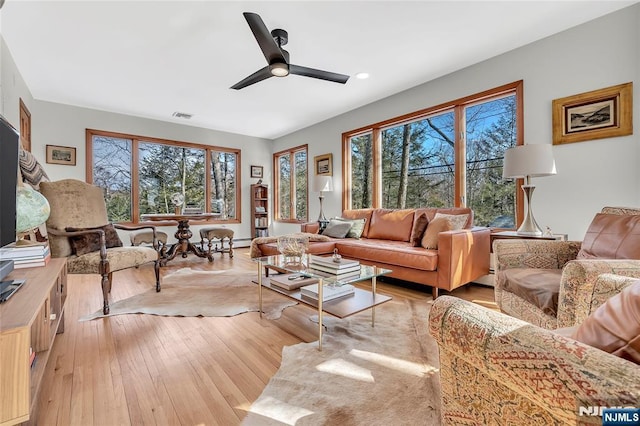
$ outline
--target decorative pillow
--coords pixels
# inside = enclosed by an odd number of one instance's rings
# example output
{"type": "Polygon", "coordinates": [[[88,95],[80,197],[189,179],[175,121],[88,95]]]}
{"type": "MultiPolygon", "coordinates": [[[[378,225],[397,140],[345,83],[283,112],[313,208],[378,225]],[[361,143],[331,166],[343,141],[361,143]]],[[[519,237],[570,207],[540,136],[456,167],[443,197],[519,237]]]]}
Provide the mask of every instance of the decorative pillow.
{"type": "Polygon", "coordinates": [[[323,230],[322,235],[337,238],[345,238],[347,235],[352,225],[350,222],[339,221],[335,219],[331,219],[325,229],[323,230]]]}
{"type": "Polygon", "coordinates": [[[453,225],[450,219],[446,217],[438,217],[440,218],[435,218],[430,222],[428,224],[421,241],[421,246],[428,249],[438,249],[438,234],[441,232],[453,230],[453,225]]]}
{"type": "Polygon", "coordinates": [[[421,245],[421,241],[425,231],[429,222],[426,213],[422,213],[415,219],[412,230],[410,240],[411,244],[415,247],[419,247],[421,245]]]}
{"type": "Polygon", "coordinates": [[[572,338],[586,344],[623,358],[640,365],[640,280],[637,280],[619,293],[609,299],[588,317],[577,329],[572,336],[572,338]]]}
{"type": "Polygon", "coordinates": [[[23,149],[19,149],[19,161],[20,171],[22,175],[22,179],[34,188],[34,189],[39,190],[39,186],[41,182],[48,182],[50,181],[46,173],[40,164],[32,154],[32,153],[23,149]]]}
{"type": "Polygon", "coordinates": [[[442,217],[448,218],[452,224],[452,230],[456,230],[463,229],[469,217],[469,214],[454,215],[439,213],[435,213],[434,219],[442,217]]]}
{"type": "Polygon", "coordinates": [[[346,236],[347,238],[351,238],[360,239],[362,235],[366,223],[366,219],[347,219],[339,217],[336,217],[335,220],[351,223],[351,227],[348,232],[346,236]]]}
{"type": "MultiPolygon", "coordinates": [[[[80,256],[84,254],[100,250],[101,246],[100,239],[100,235],[97,233],[91,233],[89,234],[81,235],[69,237],[73,254],[80,256]]],[[[64,229],[68,232],[83,231],[93,229],[101,229],[105,231],[106,244],[106,248],[117,247],[122,247],[123,244],[112,224],[108,224],[102,227],[86,228],[78,228],[68,227],[64,229]]]]}
{"type": "Polygon", "coordinates": [[[614,259],[640,259],[640,215],[626,215],[606,214],[600,213],[595,216],[588,229],[577,257],[579,259],[599,258],[614,259]]]}

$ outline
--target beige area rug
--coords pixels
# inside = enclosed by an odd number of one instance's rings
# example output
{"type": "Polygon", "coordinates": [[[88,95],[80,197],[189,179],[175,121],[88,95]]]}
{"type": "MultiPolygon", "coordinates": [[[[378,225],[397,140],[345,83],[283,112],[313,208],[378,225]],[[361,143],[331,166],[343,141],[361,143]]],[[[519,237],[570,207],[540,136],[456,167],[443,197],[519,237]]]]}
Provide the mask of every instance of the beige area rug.
{"type": "MultiPolygon", "coordinates": [[[[109,316],[127,314],[148,314],[164,316],[179,316],[190,317],[197,316],[212,317],[233,316],[247,312],[259,312],[258,287],[250,281],[255,278],[255,274],[243,273],[235,273],[231,271],[199,271],[183,268],[163,277],[161,292],[156,292],[155,288],[143,293],[111,303],[109,316]]],[[[276,319],[280,317],[283,310],[287,307],[296,305],[296,302],[289,300],[270,291],[263,291],[263,305],[264,317],[270,319],[276,319]]],[[[104,317],[101,309],[79,320],[85,321],[104,317]]]]}
{"type": "Polygon", "coordinates": [[[318,351],[317,342],[299,344],[283,348],[282,366],[269,382],[261,395],[252,405],[242,425],[428,425],[440,425],[440,392],[438,354],[437,345],[428,333],[427,325],[430,301],[391,301],[377,308],[375,329],[371,327],[371,314],[367,311],[343,320],[328,317],[324,318],[327,328],[323,341],[323,352],[318,351]]]}

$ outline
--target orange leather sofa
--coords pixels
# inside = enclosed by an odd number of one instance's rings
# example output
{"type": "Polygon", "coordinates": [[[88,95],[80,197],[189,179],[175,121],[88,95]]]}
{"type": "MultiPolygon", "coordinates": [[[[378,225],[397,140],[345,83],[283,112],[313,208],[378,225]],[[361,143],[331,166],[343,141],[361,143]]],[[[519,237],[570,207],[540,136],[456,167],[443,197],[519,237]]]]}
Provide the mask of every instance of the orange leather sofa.
{"type": "MultiPolygon", "coordinates": [[[[381,209],[369,209],[345,210],[340,217],[348,219],[366,219],[365,226],[361,239],[348,238],[319,242],[310,242],[309,252],[313,254],[332,254],[335,247],[343,257],[359,260],[363,264],[374,265],[392,270],[390,277],[431,286],[433,297],[437,297],[439,289],[450,291],[489,273],[490,241],[490,230],[486,228],[473,228],[473,211],[468,208],[422,208],[401,210],[381,209]],[[414,221],[424,212],[430,222],[437,212],[445,214],[469,215],[463,230],[439,232],[437,249],[427,249],[413,246],[410,242],[414,221]]],[[[260,250],[264,256],[278,254],[276,242],[260,244],[260,250]]],[[[302,232],[317,233],[320,225],[315,222],[302,225],[302,232]]]]}

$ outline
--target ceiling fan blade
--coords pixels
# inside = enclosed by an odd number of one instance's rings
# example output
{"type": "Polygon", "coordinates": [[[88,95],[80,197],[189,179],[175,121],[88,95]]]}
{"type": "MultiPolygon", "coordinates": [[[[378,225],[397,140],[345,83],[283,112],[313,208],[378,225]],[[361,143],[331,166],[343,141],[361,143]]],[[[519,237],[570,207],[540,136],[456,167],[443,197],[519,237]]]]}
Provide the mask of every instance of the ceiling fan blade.
{"type": "Polygon", "coordinates": [[[342,84],[345,84],[350,77],[347,75],[336,73],[315,69],[296,65],[290,64],[289,69],[290,74],[294,74],[309,77],[325,80],[342,84]]]}
{"type": "Polygon", "coordinates": [[[259,15],[251,12],[244,12],[243,14],[261,49],[268,63],[272,64],[275,62],[288,63],[281,50],[259,15]]]}
{"type": "Polygon", "coordinates": [[[272,77],[272,75],[268,66],[266,66],[247,77],[242,80],[231,87],[231,89],[239,90],[246,87],[266,79],[272,77]]]}

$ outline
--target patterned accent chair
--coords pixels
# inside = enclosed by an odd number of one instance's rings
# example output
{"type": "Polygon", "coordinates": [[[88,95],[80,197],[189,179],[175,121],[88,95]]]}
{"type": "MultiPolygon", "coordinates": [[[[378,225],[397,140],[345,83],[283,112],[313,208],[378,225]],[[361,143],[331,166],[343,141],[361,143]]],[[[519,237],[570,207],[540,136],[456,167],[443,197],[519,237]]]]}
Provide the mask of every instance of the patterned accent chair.
{"type": "MultiPolygon", "coordinates": [[[[429,330],[439,347],[442,417],[444,425],[602,425],[602,416],[580,416],[579,407],[637,406],[640,399],[640,368],[632,362],[564,336],[467,301],[448,296],[440,296],[432,305],[429,317],[429,330]]],[[[600,278],[599,287],[618,292],[634,280],[600,278]]]]}
{"type": "Polygon", "coordinates": [[[495,301],[502,312],[543,328],[552,329],[575,326],[587,316],[603,301],[616,294],[614,289],[596,287],[596,280],[602,274],[607,273],[640,278],[640,243],[640,209],[612,207],[605,207],[593,220],[583,241],[513,240],[495,240],[493,247],[496,261],[495,284],[495,301]]]}
{"type": "Polygon", "coordinates": [[[108,217],[102,189],[78,180],[68,179],[58,181],[40,183],[40,190],[50,203],[51,213],[46,223],[52,257],[67,257],[68,273],[85,274],[100,274],[103,296],[103,312],[106,316],[109,312],[109,294],[111,289],[113,272],[154,262],[156,291],[160,292],[159,253],[153,248],[158,246],[157,230],[152,226],[124,226],[113,224],[114,228],[132,231],[147,228],[153,233],[153,247],[137,246],[124,247],[116,235],[117,242],[113,247],[109,247],[107,233],[104,226],[108,224],[108,217]],[[96,249],[87,248],[88,252],[81,254],[73,253],[71,237],[88,236],[87,241],[94,240],[98,244],[90,244],[96,249]]]}

